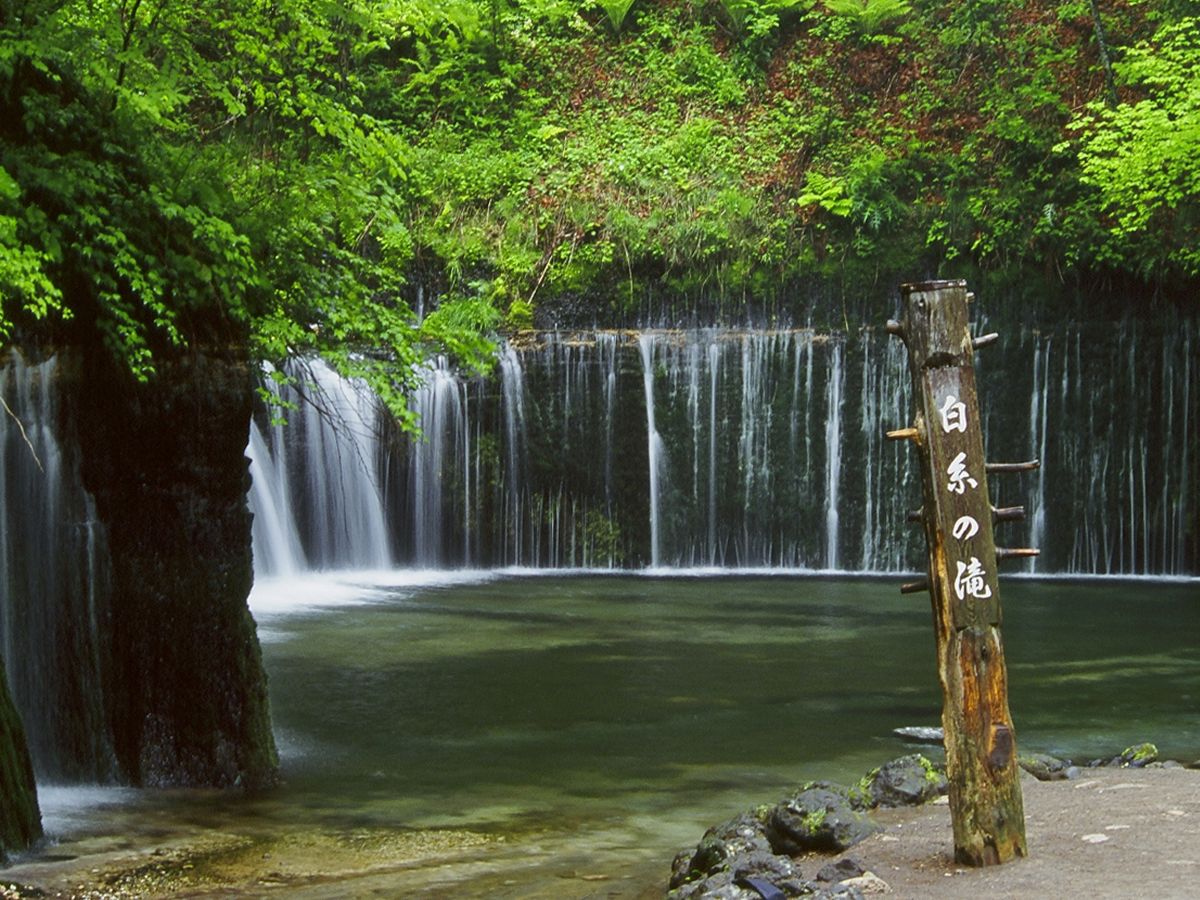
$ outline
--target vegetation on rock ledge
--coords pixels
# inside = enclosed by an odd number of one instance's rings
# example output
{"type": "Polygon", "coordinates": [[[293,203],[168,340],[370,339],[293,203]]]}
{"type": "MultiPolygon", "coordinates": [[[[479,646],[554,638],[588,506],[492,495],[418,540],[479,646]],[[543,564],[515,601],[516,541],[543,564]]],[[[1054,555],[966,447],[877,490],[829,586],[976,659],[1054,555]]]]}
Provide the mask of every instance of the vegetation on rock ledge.
{"type": "Polygon", "coordinates": [[[401,415],[414,364],[426,353],[447,350],[479,364],[487,353],[485,334],[504,322],[520,328],[555,304],[600,321],[642,305],[648,292],[715,300],[729,310],[807,282],[860,291],[918,275],[966,276],[995,287],[1035,272],[1043,284],[1083,285],[1115,279],[1151,288],[1200,276],[1197,157],[1200,128],[1200,7],[1190,0],[1047,3],[975,0],[950,5],[909,0],[668,0],[580,4],[563,0],[345,0],[332,6],[300,0],[236,9],[216,0],[178,6],[155,0],[1,0],[0,10],[0,283],[7,340],[75,330],[99,335],[144,378],[164,348],[249,334],[260,359],[319,351],[346,374],[364,376],[401,415]]]}

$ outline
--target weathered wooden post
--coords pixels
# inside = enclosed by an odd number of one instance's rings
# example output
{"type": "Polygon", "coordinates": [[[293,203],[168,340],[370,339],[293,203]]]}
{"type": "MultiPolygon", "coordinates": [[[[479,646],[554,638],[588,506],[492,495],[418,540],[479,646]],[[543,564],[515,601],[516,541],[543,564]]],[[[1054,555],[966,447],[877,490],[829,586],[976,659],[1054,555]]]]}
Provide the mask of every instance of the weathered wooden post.
{"type": "Polygon", "coordinates": [[[1014,731],[1008,706],[1006,670],[1000,633],[1001,615],[996,561],[1005,557],[1035,555],[1037,550],[996,550],[992,523],[1021,516],[1019,508],[995,510],[989,500],[987,473],[1035,468],[1037,463],[989,465],[985,460],[973,364],[974,350],[995,339],[996,334],[972,339],[967,322],[968,294],[963,280],[902,285],[903,320],[888,322],[888,331],[902,338],[907,348],[916,408],[913,426],[888,433],[890,439],[911,439],[918,448],[922,467],[923,507],[909,518],[924,523],[928,554],[928,580],[902,586],[904,594],[929,590],[933,607],[939,677],[944,693],[943,725],[956,860],[974,866],[998,864],[1027,854],[1014,731]]]}

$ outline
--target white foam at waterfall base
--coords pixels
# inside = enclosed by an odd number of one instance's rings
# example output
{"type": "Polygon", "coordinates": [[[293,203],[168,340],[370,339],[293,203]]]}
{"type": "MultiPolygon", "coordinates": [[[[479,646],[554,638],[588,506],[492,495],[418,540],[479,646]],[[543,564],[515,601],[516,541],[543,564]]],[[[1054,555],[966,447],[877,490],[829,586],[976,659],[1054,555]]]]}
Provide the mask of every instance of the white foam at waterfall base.
{"type": "Polygon", "coordinates": [[[493,571],[461,569],[457,570],[389,569],[385,570],[343,570],[309,573],[297,576],[257,578],[248,598],[250,610],[260,623],[275,618],[393,600],[406,589],[420,589],[439,586],[482,583],[496,576],[493,571]]]}
{"type": "Polygon", "coordinates": [[[141,796],[141,792],[134,788],[91,784],[70,785],[44,784],[38,783],[37,790],[43,829],[46,835],[52,839],[66,837],[96,827],[104,827],[108,819],[107,811],[119,806],[126,806],[134,802],[141,796]]]}

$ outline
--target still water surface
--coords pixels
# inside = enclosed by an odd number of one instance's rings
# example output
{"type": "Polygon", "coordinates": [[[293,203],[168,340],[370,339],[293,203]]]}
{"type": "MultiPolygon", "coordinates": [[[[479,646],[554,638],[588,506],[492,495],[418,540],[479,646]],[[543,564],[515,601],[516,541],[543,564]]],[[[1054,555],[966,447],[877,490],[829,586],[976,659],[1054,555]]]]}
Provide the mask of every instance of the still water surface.
{"type": "MultiPolygon", "coordinates": [[[[157,828],[264,828],[301,823],[324,829],[453,827],[506,835],[513,865],[448,867],[421,892],[452,883],[458,895],[591,896],[564,876],[585,871],[609,877],[603,894],[660,888],[675,849],[697,840],[704,827],[757,803],[773,801],[793,783],[812,778],[854,779],[873,766],[911,749],[890,734],[897,726],[939,723],[940,708],[927,601],[898,595],[896,579],[819,578],[788,575],[587,575],[358,573],[260,585],[251,599],[261,633],[285,784],[267,799],[200,801],[186,795],[133,801],[154,806],[157,828]],[[516,864],[523,842],[545,865],[516,864]]],[[[1111,754],[1138,740],[1154,740],[1167,757],[1200,759],[1200,582],[1008,580],[1004,586],[1011,706],[1021,748],[1086,758],[1111,754]]],[[[49,825],[68,833],[85,821],[55,810],[51,802],[49,825]]]]}

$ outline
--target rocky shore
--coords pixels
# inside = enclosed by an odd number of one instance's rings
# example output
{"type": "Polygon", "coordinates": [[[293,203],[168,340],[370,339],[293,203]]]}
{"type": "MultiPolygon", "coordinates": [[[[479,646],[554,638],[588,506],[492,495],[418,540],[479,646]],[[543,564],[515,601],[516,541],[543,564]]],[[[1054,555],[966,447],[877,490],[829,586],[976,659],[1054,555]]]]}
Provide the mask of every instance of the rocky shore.
{"type": "MultiPolygon", "coordinates": [[[[797,897],[831,900],[907,890],[910,883],[926,883],[928,873],[939,868],[943,877],[1005,881],[1029,870],[1030,860],[985,870],[967,870],[954,863],[944,769],[918,753],[893,760],[867,774],[855,786],[820,782],[805,784],[779,802],[754,808],[707,830],[696,847],[682,850],[674,859],[667,897],[673,900],[776,900],[797,897]],[[919,845],[893,849],[892,844],[907,843],[917,833],[924,835],[919,845]]],[[[1035,752],[1021,757],[1032,858],[1071,833],[1082,844],[1099,846],[1133,827],[1118,820],[1150,815],[1139,802],[1124,808],[1114,802],[1094,803],[1099,797],[1115,802],[1113,793],[1139,801],[1150,788],[1163,806],[1159,826],[1188,829],[1191,847],[1200,828],[1200,775],[1179,761],[1160,759],[1156,745],[1142,742],[1111,756],[1078,762],[1035,752]],[[1053,798],[1041,783],[1070,782],[1071,795],[1059,788],[1053,798]],[[1052,835],[1040,835],[1042,821],[1060,826],[1052,835]],[[1179,779],[1178,803],[1172,800],[1171,778],[1179,779]],[[1088,829],[1087,823],[1098,817],[1114,821],[1088,829]],[[1157,781],[1130,781],[1140,770],[1157,781]]],[[[1162,861],[1178,869],[1148,868],[1143,877],[1200,875],[1200,855],[1190,854],[1183,859],[1162,861]]],[[[1152,859],[1156,849],[1151,830],[1136,835],[1146,845],[1137,852],[1152,859]]],[[[1038,892],[1062,897],[1064,892],[1043,884],[1038,892]]],[[[1110,896],[1100,881],[1090,896],[1110,896]]],[[[908,896],[928,896],[927,887],[908,896]]],[[[1176,896],[1168,889],[1158,896],[1176,896]]]]}
{"type": "Polygon", "coordinates": [[[591,825],[553,833],[538,826],[502,834],[456,829],[354,828],[231,824],[227,830],[184,828],[175,833],[156,828],[147,840],[114,823],[111,834],[49,848],[0,870],[0,898],[59,897],[68,898],[268,896],[303,898],[394,896],[531,900],[662,900],[663,896],[752,900],[765,896],[854,897],[885,893],[891,898],[1034,897],[1191,897],[1200,872],[1200,773],[1143,751],[1075,761],[1032,754],[1024,759],[1023,785],[1029,858],[996,867],[972,870],[954,863],[950,815],[937,764],[914,754],[883,766],[851,785],[807,784],[705,831],[701,824],[669,873],[670,845],[689,841],[687,829],[655,847],[639,843],[628,830],[591,825]]]}

